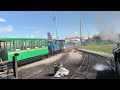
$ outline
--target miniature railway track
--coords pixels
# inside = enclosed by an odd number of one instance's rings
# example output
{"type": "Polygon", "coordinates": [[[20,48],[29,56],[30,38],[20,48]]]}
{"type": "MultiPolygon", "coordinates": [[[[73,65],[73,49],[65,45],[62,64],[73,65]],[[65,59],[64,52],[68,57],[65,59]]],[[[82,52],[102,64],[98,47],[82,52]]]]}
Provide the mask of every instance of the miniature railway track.
{"type": "Polygon", "coordinates": [[[72,79],[77,78],[81,78],[82,80],[83,76],[86,80],[87,79],[86,75],[89,69],[90,65],[90,62],[89,55],[87,59],[88,59],[87,63],[86,63],[84,55],[83,54],[82,61],[82,62],[80,66],[75,73],[76,74],[74,74],[69,78],[72,79]],[[85,72],[83,73],[78,73],[81,71],[82,67],[84,64],[88,64],[87,65],[84,69],[85,72]]]}
{"type": "Polygon", "coordinates": [[[94,67],[92,66],[99,62],[105,65],[106,63],[107,67],[108,65],[110,69],[114,72],[115,72],[114,68],[112,67],[110,63],[109,63],[111,59],[97,54],[85,51],[79,49],[75,49],[76,51],[81,52],[82,52],[83,56],[82,54],[83,58],[82,56],[82,62],[78,69],[70,78],[71,79],[76,79],[74,78],[80,79],[84,79],[82,78],[87,79],[88,79],[87,74],[89,74],[89,70],[90,72],[92,70],[93,71],[91,68],[92,67],[94,67]],[[83,72],[85,73],[82,73],[83,72]]]}
{"type": "Polygon", "coordinates": [[[0,62],[0,79],[4,79],[5,78],[9,79],[10,78],[8,77],[13,75],[12,65],[11,62],[0,62]]]}
{"type": "Polygon", "coordinates": [[[104,63],[107,63],[112,70],[115,71],[114,69],[108,61],[112,60],[111,59],[107,57],[100,55],[90,52],[85,51],[78,49],[76,49],[77,51],[88,54],[94,56],[98,58],[102,58],[100,59],[106,62],[104,63]]]}

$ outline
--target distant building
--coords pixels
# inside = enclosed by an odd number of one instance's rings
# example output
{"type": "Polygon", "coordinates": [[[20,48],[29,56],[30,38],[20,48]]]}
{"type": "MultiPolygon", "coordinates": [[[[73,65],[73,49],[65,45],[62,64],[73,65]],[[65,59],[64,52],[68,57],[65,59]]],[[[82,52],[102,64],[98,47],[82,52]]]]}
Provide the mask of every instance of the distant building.
{"type": "Polygon", "coordinates": [[[52,36],[49,31],[47,35],[48,35],[48,41],[51,41],[52,40],[52,36]]]}
{"type": "Polygon", "coordinates": [[[70,43],[70,38],[65,38],[65,43],[70,43]]]}
{"type": "Polygon", "coordinates": [[[80,42],[80,39],[77,37],[74,37],[70,38],[65,38],[65,42],[68,43],[76,43],[80,42]]]}

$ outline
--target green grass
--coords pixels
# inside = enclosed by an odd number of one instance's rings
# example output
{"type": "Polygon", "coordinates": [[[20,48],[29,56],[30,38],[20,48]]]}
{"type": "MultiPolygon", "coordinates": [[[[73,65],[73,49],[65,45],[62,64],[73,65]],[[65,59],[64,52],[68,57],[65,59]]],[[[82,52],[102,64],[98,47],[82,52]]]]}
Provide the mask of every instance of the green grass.
{"type": "Polygon", "coordinates": [[[103,44],[99,45],[91,44],[93,45],[84,46],[79,48],[89,50],[102,52],[112,54],[112,52],[113,48],[117,45],[115,44],[103,44]]]}

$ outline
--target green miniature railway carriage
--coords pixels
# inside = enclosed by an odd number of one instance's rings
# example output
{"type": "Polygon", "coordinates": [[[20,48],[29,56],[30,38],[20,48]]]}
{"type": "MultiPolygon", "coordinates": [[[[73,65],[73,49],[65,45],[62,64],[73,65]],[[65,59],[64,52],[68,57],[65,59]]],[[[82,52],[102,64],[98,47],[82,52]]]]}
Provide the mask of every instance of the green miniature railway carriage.
{"type": "Polygon", "coordinates": [[[0,59],[3,61],[7,60],[12,61],[13,59],[13,57],[15,53],[19,53],[19,56],[17,56],[17,60],[19,61],[23,61],[23,60],[38,56],[47,55],[49,53],[48,50],[47,39],[33,38],[0,38],[0,59]]]}

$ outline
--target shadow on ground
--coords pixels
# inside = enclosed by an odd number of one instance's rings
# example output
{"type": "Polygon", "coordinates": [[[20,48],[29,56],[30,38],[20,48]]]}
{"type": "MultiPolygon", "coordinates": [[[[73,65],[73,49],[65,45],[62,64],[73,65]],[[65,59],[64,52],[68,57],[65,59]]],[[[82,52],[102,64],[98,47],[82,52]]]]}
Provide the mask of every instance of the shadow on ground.
{"type": "Polygon", "coordinates": [[[54,76],[56,74],[46,74],[48,75],[44,75],[47,76],[54,76]]]}
{"type": "Polygon", "coordinates": [[[97,71],[97,74],[96,79],[115,79],[115,73],[113,71],[109,70],[104,70],[106,71],[97,71]]]}

